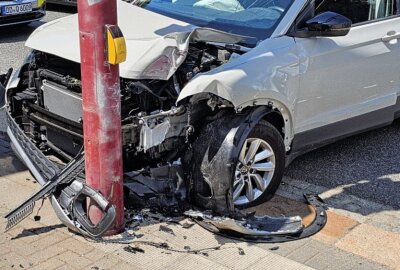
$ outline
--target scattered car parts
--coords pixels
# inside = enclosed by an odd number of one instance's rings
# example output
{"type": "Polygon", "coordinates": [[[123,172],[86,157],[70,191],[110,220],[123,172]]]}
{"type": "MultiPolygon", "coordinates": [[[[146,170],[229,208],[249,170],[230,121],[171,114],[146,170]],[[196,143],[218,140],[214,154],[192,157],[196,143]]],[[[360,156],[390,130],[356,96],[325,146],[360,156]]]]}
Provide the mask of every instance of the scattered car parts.
{"type": "Polygon", "coordinates": [[[288,217],[271,217],[267,216],[261,217],[250,215],[239,217],[233,219],[229,217],[213,216],[213,214],[196,211],[186,211],[185,215],[190,217],[205,229],[222,236],[242,241],[247,241],[263,243],[277,243],[298,240],[311,236],[319,232],[325,225],[327,221],[326,206],[324,202],[316,195],[308,194],[304,194],[305,199],[307,200],[308,204],[312,206],[315,212],[315,217],[311,224],[304,228],[300,216],[288,217]]]}
{"type": "Polygon", "coordinates": [[[6,230],[10,229],[20,222],[32,213],[36,201],[43,199],[48,196],[54,196],[52,199],[52,204],[58,203],[67,217],[68,215],[69,222],[66,224],[74,224],[74,226],[67,226],[71,229],[87,236],[94,237],[102,236],[112,224],[115,218],[115,209],[113,205],[109,205],[108,201],[98,192],[88,186],[83,182],[78,180],[79,175],[84,172],[84,155],[82,151],[77,157],[70,162],[41,188],[38,192],[33,195],[18,207],[6,215],[8,222],[6,226],[6,230]],[[101,221],[95,225],[91,223],[86,214],[84,207],[86,198],[90,198],[98,204],[99,208],[103,210],[105,214],[101,221]]]}

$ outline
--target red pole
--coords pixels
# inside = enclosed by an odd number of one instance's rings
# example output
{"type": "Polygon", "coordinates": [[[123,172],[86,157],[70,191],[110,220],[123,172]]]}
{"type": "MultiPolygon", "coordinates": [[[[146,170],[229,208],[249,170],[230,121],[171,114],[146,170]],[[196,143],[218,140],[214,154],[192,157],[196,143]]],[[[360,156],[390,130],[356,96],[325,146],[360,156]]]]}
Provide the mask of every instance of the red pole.
{"type": "MultiPolygon", "coordinates": [[[[119,70],[118,65],[112,65],[107,62],[105,24],[117,25],[117,5],[116,0],[78,0],[78,7],[81,61],[81,72],[83,107],[83,118],[86,182],[92,187],[100,191],[116,208],[116,219],[113,226],[107,233],[109,235],[121,232],[124,226],[122,162],[121,114],[119,70]]],[[[88,208],[89,219],[96,225],[103,216],[102,211],[96,206],[94,202],[90,202],[88,208]]]]}

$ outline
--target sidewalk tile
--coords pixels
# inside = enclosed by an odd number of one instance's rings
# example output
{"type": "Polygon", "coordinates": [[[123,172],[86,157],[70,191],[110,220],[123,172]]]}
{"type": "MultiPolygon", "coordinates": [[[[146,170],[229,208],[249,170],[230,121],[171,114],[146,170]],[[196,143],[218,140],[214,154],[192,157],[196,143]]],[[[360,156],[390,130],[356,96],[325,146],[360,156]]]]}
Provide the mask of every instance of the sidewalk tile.
{"type": "Polygon", "coordinates": [[[357,259],[349,254],[333,249],[329,251],[322,251],[317,254],[305,263],[307,265],[316,269],[337,270],[335,269],[348,270],[353,269],[357,264],[357,259]]]}
{"type": "Polygon", "coordinates": [[[64,248],[74,252],[78,254],[83,255],[88,253],[94,249],[94,247],[90,245],[89,245],[83,241],[81,241],[72,237],[70,237],[60,242],[58,245],[64,248]]]}
{"type": "Polygon", "coordinates": [[[392,210],[393,211],[385,211],[372,215],[372,217],[365,222],[365,223],[382,229],[388,231],[400,234],[400,211],[396,211],[392,210]]]}
{"type": "Polygon", "coordinates": [[[126,251],[121,248],[113,253],[115,255],[122,260],[127,262],[132,265],[134,265],[142,269],[153,269],[151,270],[165,269],[165,267],[173,262],[181,259],[187,255],[182,253],[170,252],[150,246],[144,245],[139,246],[146,252],[142,253],[131,253],[126,251]]]}
{"type": "Polygon", "coordinates": [[[266,270],[264,269],[273,270],[281,270],[283,269],[288,270],[292,270],[311,269],[311,268],[307,266],[302,264],[280,256],[276,254],[270,253],[269,253],[259,260],[256,263],[249,266],[248,269],[257,270],[266,270]]]}
{"type": "Polygon", "coordinates": [[[36,252],[30,255],[29,258],[30,260],[35,266],[51,258],[66,252],[66,249],[63,248],[56,245],[52,245],[54,246],[50,246],[44,249],[39,250],[36,252]]]}
{"type": "Polygon", "coordinates": [[[69,237],[65,234],[61,233],[57,231],[53,231],[51,232],[46,234],[41,237],[36,241],[31,243],[32,245],[38,249],[42,249],[57,243],[63,242],[62,241],[69,237]]]}
{"type": "Polygon", "coordinates": [[[209,254],[208,259],[214,262],[227,267],[231,269],[247,269],[251,265],[255,263],[262,258],[266,256],[269,252],[254,245],[250,245],[246,243],[242,243],[235,245],[227,245],[223,246],[220,250],[212,251],[207,254],[209,254]],[[239,255],[239,248],[243,249],[244,255],[239,255]]]}
{"type": "Polygon", "coordinates": [[[119,269],[116,267],[118,264],[122,264],[124,261],[122,260],[117,256],[113,254],[107,254],[102,258],[93,262],[93,263],[86,267],[84,268],[89,269],[119,269]]]}
{"type": "Polygon", "coordinates": [[[329,244],[333,244],[343,237],[352,229],[359,224],[358,222],[345,216],[337,214],[332,211],[327,211],[327,219],[328,221],[326,225],[320,232],[313,236],[313,238],[319,241],[329,244]]]}
{"type": "Polygon", "coordinates": [[[271,251],[272,253],[280,255],[285,257],[287,256],[294,251],[300,248],[308,243],[313,239],[310,238],[306,238],[304,239],[282,243],[261,244],[258,244],[258,247],[271,251]]]}
{"type": "Polygon", "coordinates": [[[362,260],[364,261],[358,263],[357,265],[352,268],[352,270],[389,270],[390,268],[384,266],[376,263],[370,262],[366,260],[362,260]]]}
{"type": "Polygon", "coordinates": [[[355,228],[335,245],[341,249],[358,255],[368,259],[369,260],[383,264],[393,268],[398,268],[400,265],[400,235],[377,228],[370,225],[362,224],[355,228]]]}
{"type": "Polygon", "coordinates": [[[309,242],[305,245],[295,250],[286,257],[297,262],[304,263],[312,258],[322,251],[321,249],[321,245],[318,244],[320,243],[314,240],[309,242]]]}
{"type": "Polygon", "coordinates": [[[95,262],[101,259],[107,255],[108,254],[98,249],[94,248],[93,250],[85,254],[84,253],[84,258],[85,257],[95,262]]]}
{"type": "Polygon", "coordinates": [[[28,244],[19,239],[10,240],[8,244],[12,251],[15,252],[20,255],[24,256],[28,256],[38,251],[37,247],[33,246],[33,244],[28,244]]]}
{"type": "Polygon", "coordinates": [[[6,254],[12,251],[11,250],[11,249],[9,245],[5,243],[3,244],[1,244],[0,247],[0,258],[4,257],[5,255],[6,254]]]}
{"type": "Polygon", "coordinates": [[[191,254],[178,260],[165,267],[165,270],[184,270],[188,269],[205,270],[213,269],[214,270],[226,270],[230,269],[226,267],[219,264],[208,259],[202,255],[195,255],[191,254]]]}
{"type": "Polygon", "coordinates": [[[30,259],[20,255],[14,252],[9,252],[5,257],[3,263],[5,266],[5,267],[10,269],[13,268],[17,269],[28,268],[33,265],[33,264],[30,259]]]}
{"type": "Polygon", "coordinates": [[[73,267],[73,266],[69,264],[65,264],[60,267],[56,269],[59,270],[75,270],[80,268],[73,267]]]}
{"type": "MultiPolygon", "coordinates": [[[[124,262],[118,264],[113,267],[107,268],[104,269],[106,270],[141,270],[140,268],[135,265],[134,265],[124,262]]],[[[89,270],[93,270],[95,269],[91,269],[89,270]]]]}
{"type": "Polygon", "coordinates": [[[64,265],[66,263],[58,259],[53,257],[53,258],[50,259],[33,267],[32,270],[49,270],[58,269],[64,265]]]}
{"type": "Polygon", "coordinates": [[[65,262],[68,265],[70,265],[76,268],[80,269],[87,266],[92,263],[94,263],[92,261],[82,256],[71,251],[67,251],[63,253],[62,253],[56,257],[58,259],[65,262]]]}

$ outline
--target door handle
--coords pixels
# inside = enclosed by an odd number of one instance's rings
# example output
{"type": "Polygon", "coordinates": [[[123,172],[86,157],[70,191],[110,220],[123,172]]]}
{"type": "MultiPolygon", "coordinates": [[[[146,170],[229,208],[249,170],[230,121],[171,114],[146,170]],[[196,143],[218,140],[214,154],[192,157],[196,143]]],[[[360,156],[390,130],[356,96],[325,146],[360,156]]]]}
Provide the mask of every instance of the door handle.
{"type": "Polygon", "coordinates": [[[392,31],[388,32],[384,37],[383,36],[381,40],[384,42],[388,42],[395,39],[400,39],[400,33],[395,31],[392,31]]]}

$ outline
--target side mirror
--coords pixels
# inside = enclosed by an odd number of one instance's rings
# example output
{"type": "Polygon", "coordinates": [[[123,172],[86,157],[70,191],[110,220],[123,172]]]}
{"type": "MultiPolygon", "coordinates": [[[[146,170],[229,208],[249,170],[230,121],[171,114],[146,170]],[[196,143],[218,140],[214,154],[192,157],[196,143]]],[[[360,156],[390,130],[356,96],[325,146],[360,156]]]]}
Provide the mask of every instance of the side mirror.
{"type": "Polygon", "coordinates": [[[313,37],[322,36],[326,37],[343,36],[347,35],[349,32],[352,24],[351,20],[344,16],[333,12],[325,12],[315,16],[315,17],[305,22],[306,27],[303,29],[297,30],[295,36],[300,37],[313,37]]]}

